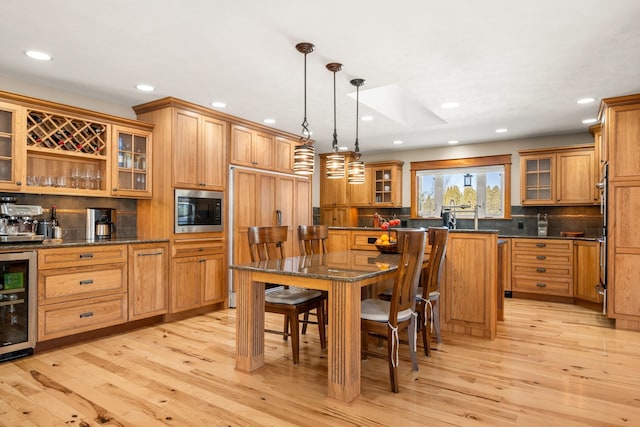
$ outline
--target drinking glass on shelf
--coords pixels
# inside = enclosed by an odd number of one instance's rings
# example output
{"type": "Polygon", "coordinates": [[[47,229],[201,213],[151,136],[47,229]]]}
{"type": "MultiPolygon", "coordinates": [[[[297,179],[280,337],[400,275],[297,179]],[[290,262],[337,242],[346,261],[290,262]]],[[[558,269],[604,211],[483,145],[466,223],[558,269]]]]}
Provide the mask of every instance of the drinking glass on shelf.
{"type": "Polygon", "coordinates": [[[87,189],[93,189],[94,179],[94,175],[92,170],[86,169],[82,174],[82,179],[84,184],[84,188],[87,189]]]}
{"type": "Polygon", "coordinates": [[[70,172],[71,186],[73,188],[78,188],[80,184],[79,185],[80,173],[80,169],[77,167],[73,167],[70,172]]]}
{"type": "Polygon", "coordinates": [[[95,189],[100,190],[101,188],[101,182],[103,177],[102,176],[100,168],[95,171],[94,177],[95,185],[95,189]]]}

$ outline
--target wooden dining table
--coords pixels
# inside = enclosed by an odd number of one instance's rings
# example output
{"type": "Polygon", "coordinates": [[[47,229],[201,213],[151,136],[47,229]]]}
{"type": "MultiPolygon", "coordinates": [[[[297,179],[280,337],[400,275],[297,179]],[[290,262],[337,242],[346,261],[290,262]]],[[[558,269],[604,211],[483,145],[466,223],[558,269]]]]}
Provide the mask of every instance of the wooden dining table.
{"type": "Polygon", "coordinates": [[[395,278],[399,254],[383,254],[373,251],[351,250],[308,256],[297,256],[278,260],[260,261],[229,266],[234,272],[237,311],[236,346],[236,370],[252,373],[264,366],[265,283],[304,287],[328,292],[328,378],[327,395],[331,398],[348,403],[357,398],[361,390],[361,366],[360,313],[361,289],[395,278]]]}

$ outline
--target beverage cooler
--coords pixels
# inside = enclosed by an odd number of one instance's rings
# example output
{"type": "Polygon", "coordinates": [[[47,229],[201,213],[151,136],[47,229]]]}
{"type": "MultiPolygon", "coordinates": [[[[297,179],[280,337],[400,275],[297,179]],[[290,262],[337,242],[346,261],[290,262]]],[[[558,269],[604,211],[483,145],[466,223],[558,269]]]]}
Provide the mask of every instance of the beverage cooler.
{"type": "Polygon", "coordinates": [[[35,250],[29,252],[7,253],[0,253],[0,362],[26,356],[32,354],[36,339],[36,321],[37,317],[35,312],[36,294],[36,266],[37,258],[35,250]]]}

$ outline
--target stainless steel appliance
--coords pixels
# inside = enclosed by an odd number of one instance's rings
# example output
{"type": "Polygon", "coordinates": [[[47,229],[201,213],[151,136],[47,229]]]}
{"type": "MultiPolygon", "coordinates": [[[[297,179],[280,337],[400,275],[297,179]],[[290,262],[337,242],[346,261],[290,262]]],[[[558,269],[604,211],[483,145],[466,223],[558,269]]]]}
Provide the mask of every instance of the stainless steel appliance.
{"type": "Polygon", "coordinates": [[[34,242],[43,241],[46,236],[38,233],[38,221],[35,217],[42,215],[42,207],[35,205],[19,205],[12,203],[0,203],[0,243],[29,242],[34,242]]]}
{"type": "Polygon", "coordinates": [[[8,253],[0,254],[0,361],[10,360],[32,354],[36,339],[36,327],[37,323],[36,316],[36,264],[37,256],[35,251],[8,253]]]}
{"type": "Polygon", "coordinates": [[[86,239],[90,241],[99,240],[106,240],[115,238],[116,228],[116,209],[112,208],[86,208],[86,239]]]}
{"type": "Polygon", "coordinates": [[[608,181],[608,164],[603,164],[603,180],[595,186],[600,190],[601,212],[603,216],[603,222],[602,235],[599,239],[600,245],[600,278],[599,283],[595,285],[599,294],[603,295],[603,314],[607,314],[607,203],[608,181]]]}
{"type": "Polygon", "coordinates": [[[181,233],[214,232],[223,231],[224,217],[224,196],[222,192],[195,190],[175,189],[175,220],[174,233],[181,233]]]}

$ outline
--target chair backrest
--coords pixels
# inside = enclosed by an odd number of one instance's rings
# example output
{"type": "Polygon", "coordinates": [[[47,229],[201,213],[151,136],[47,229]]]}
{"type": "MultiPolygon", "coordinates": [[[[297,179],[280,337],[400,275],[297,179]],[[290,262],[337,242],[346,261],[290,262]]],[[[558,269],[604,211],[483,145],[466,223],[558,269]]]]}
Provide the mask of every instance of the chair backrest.
{"type": "Polygon", "coordinates": [[[431,292],[439,291],[442,272],[446,253],[446,249],[449,231],[448,227],[429,227],[428,232],[431,249],[428,265],[421,279],[423,291],[423,298],[426,299],[431,292]]]}
{"type": "Polygon", "coordinates": [[[391,304],[389,316],[389,321],[393,327],[397,325],[397,314],[403,310],[415,308],[415,299],[423,260],[426,237],[426,230],[409,230],[404,232],[404,238],[401,244],[401,257],[394,283],[391,299],[391,304]]]}
{"type": "Polygon", "coordinates": [[[276,226],[258,227],[248,227],[248,241],[250,250],[251,262],[273,259],[281,259],[285,257],[284,252],[284,243],[287,239],[288,230],[288,226],[276,226]]]}
{"type": "Polygon", "coordinates": [[[328,225],[299,225],[298,232],[300,255],[310,255],[326,253],[326,242],[328,238],[328,225]]]}

